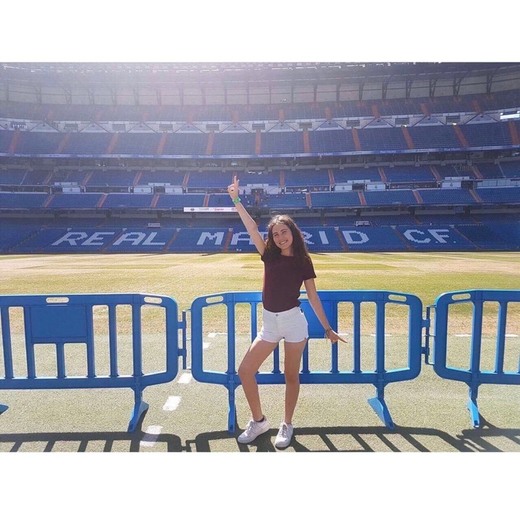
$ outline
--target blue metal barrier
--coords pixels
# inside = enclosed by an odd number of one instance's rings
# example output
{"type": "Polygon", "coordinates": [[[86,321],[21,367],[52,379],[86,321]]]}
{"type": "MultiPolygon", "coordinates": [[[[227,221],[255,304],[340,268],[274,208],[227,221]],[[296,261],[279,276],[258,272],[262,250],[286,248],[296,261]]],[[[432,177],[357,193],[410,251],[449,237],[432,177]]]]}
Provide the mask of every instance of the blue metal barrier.
{"type": "Polygon", "coordinates": [[[480,416],[477,403],[478,389],[481,384],[497,384],[501,385],[520,384],[520,367],[513,371],[504,371],[504,360],[506,345],[506,329],[508,313],[508,306],[512,303],[520,303],[520,290],[467,290],[463,291],[449,292],[440,295],[435,302],[435,331],[434,354],[434,370],[440,377],[463,382],[469,386],[469,399],[467,405],[474,428],[480,426],[480,416]],[[466,369],[449,365],[448,360],[448,344],[454,340],[449,333],[448,326],[450,306],[464,303],[472,305],[472,327],[470,337],[470,344],[469,367],[466,369]],[[486,303],[494,303],[498,306],[497,329],[495,343],[495,359],[494,368],[489,370],[482,369],[482,354],[484,307],[486,303]]]}
{"type": "MultiPolygon", "coordinates": [[[[422,353],[428,364],[430,337],[434,340],[433,364],[436,374],[443,378],[465,382],[469,388],[468,408],[475,428],[481,423],[477,403],[478,388],[482,384],[520,384],[520,365],[506,345],[509,318],[520,306],[520,290],[469,290],[444,293],[438,297],[433,307],[435,314],[434,335],[429,332],[430,306],[423,320],[421,300],[414,295],[385,291],[320,291],[319,296],[331,325],[337,331],[348,332],[348,343],[324,344],[324,331],[303,291],[300,304],[309,322],[309,343],[304,351],[300,376],[301,384],[370,384],[376,388],[376,397],[369,399],[370,405],[388,428],[395,428],[384,397],[385,387],[391,383],[414,379],[420,374],[422,353]],[[466,321],[472,308],[468,367],[455,366],[450,351],[453,341],[450,322],[456,315],[449,309],[463,307],[462,316],[466,321]],[[490,353],[483,331],[489,331],[486,313],[496,311],[496,337],[493,369],[483,369],[490,353]],[[396,347],[387,326],[393,315],[387,310],[397,306],[401,324],[403,308],[408,313],[408,325],[402,327],[396,347]],[[315,354],[325,362],[326,370],[314,368],[315,354]],[[396,366],[395,347],[405,355],[396,366]],[[369,331],[364,323],[368,316],[375,325],[369,331]]],[[[0,296],[0,389],[27,389],[130,388],[134,393],[134,409],[127,429],[133,432],[149,406],[143,401],[143,391],[148,386],[172,381],[177,376],[179,355],[186,369],[187,312],[179,322],[177,305],[172,298],[147,294],[89,294],[75,295],[0,296]],[[37,358],[43,345],[55,352],[55,373],[49,373],[49,359],[37,358]],[[85,372],[77,372],[78,362],[67,358],[70,349],[81,355],[85,372]],[[151,350],[147,343],[150,332],[162,342],[151,350]],[[178,330],[182,330],[182,344],[178,345],[178,330]]],[[[226,292],[196,298],[190,307],[192,376],[199,382],[219,384],[228,390],[228,430],[233,433],[236,428],[235,392],[241,381],[237,373],[237,340],[247,346],[257,335],[262,300],[260,292],[226,292]],[[207,338],[208,320],[224,323],[223,334],[227,340],[223,370],[205,369],[204,344],[207,338]]],[[[258,372],[258,384],[281,384],[285,382],[278,348],[272,353],[272,370],[258,372]]],[[[0,403],[0,414],[9,407],[0,403]]]]}
{"type": "MultiPolygon", "coordinates": [[[[344,303],[350,304],[352,309],[351,333],[352,339],[346,347],[342,347],[340,342],[331,345],[330,371],[314,371],[309,368],[309,343],[304,351],[300,380],[302,384],[321,384],[342,383],[371,384],[376,387],[377,395],[368,402],[387,427],[393,428],[394,424],[384,398],[384,389],[389,383],[413,379],[419,375],[421,368],[421,334],[424,323],[422,317],[422,303],[417,296],[396,292],[380,291],[320,291],[319,295],[331,326],[338,331],[339,313],[338,308],[344,303]],[[385,345],[385,311],[388,304],[398,305],[409,310],[407,335],[407,365],[401,368],[388,369],[386,364],[385,345]],[[361,306],[367,302],[375,306],[375,356],[374,369],[362,370],[361,306]],[[348,345],[352,353],[352,367],[349,371],[340,369],[339,351],[347,350],[348,345]]],[[[224,385],[228,391],[228,430],[233,433],[236,428],[236,414],[235,391],[241,382],[236,369],[236,307],[240,304],[249,305],[250,329],[247,335],[250,341],[256,337],[258,322],[257,308],[261,301],[261,292],[227,292],[198,298],[193,301],[191,308],[192,375],[197,381],[224,385]],[[227,369],[223,371],[208,370],[204,368],[203,348],[204,338],[203,314],[207,309],[219,305],[225,305],[227,314],[227,369]]],[[[324,339],[323,328],[316,317],[306,296],[302,293],[301,306],[309,322],[309,339],[324,339]]],[[[279,367],[278,347],[273,354],[273,368],[271,372],[260,371],[256,377],[259,384],[284,384],[284,376],[279,367]]]]}
{"type": "MultiPolygon", "coordinates": [[[[141,294],[96,294],[92,295],[64,295],[0,296],[1,333],[0,372],[0,389],[67,389],[90,388],[131,388],[134,392],[134,407],[128,430],[134,431],[141,417],[149,407],[142,397],[144,389],[148,386],[172,381],[178,373],[178,355],[185,357],[185,351],[178,348],[178,331],[184,324],[178,321],[176,302],[170,297],[141,294]],[[142,357],[147,348],[143,346],[143,313],[145,308],[147,315],[153,309],[155,314],[162,314],[159,332],[154,324],[154,336],[165,336],[164,362],[152,363],[159,368],[147,373],[143,367],[153,365],[142,357]],[[38,360],[35,356],[41,345],[50,345],[56,352],[56,375],[40,375],[37,369],[38,360]],[[73,344],[75,349],[84,344],[86,371],[74,376],[67,372],[71,360],[66,358],[66,352],[73,344]],[[126,355],[126,366],[132,370],[129,374],[120,375],[124,358],[120,349],[121,327],[129,333],[131,349],[131,357],[126,355]],[[100,323],[99,316],[106,322],[103,335],[99,335],[94,328],[100,323]],[[107,375],[98,375],[97,369],[103,357],[107,375]],[[11,319],[15,314],[20,316],[22,326],[14,327],[11,319]],[[127,308],[126,317],[117,313],[120,307],[127,308]],[[14,370],[19,367],[24,367],[23,376],[14,370]],[[2,377],[1,366],[3,359],[4,372],[2,377]]],[[[0,413],[7,409],[7,405],[0,405],[0,413]]],[[[130,348],[125,348],[128,355],[130,348]]]]}

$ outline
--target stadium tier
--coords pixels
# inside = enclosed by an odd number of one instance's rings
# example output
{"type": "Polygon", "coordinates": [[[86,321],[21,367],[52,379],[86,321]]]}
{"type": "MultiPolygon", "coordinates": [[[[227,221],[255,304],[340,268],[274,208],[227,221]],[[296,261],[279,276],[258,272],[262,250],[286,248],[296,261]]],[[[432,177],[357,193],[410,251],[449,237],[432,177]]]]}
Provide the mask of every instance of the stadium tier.
{"type": "Polygon", "coordinates": [[[180,130],[175,133],[157,133],[149,127],[147,133],[93,133],[86,130],[80,133],[64,133],[56,131],[22,131],[0,130],[0,156],[32,157],[48,155],[74,157],[124,157],[163,158],[194,157],[203,158],[292,156],[321,155],[343,155],[355,152],[376,153],[405,153],[413,151],[460,151],[519,147],[520,121],[491,121],[483,123],[433,126],[392,126],[386,123],[378,126],[379,118],[374,123],[361,128],[339,127],[335,130],[318,128],[310,132],[304,129],[290,128],[284,131],[275,129],[268,131],[229,133],[202,132],[198,130],[184,133],[180,130]]]}
{"type": "Polygon", "coordinates": [[[267,170],[262,172],[247,172],[228,169],[200,167],[190,171],[174,169],[148,169],[138,170],[126,168],[90,168],[70,170],[57,167],[53,170],[35,170],[27,167],[19,169],[0,168],[0,186],[58,186],[62,184],[81,186],[88,188],[103,187],[110,193],[110,187],[122,187],[126,188],[140,186],[175,186],[193,190],[202,189],[209,192],[223,191],[236,175],[242,186],[258,184],[302,191],[302,189],[329,190],[336,185],[382,183],[391,188],[395,184],[408,184],[412,186],[419,182],[434,187],[448,178],[465,178],[473,180],[494,179],[511,179],[518,180],[520,176],[520,160],[519,162],[483,163],[468,165],[383,165],[366,168],[330,166],[314,166],[309,169],[296,168],[267,170]]]}

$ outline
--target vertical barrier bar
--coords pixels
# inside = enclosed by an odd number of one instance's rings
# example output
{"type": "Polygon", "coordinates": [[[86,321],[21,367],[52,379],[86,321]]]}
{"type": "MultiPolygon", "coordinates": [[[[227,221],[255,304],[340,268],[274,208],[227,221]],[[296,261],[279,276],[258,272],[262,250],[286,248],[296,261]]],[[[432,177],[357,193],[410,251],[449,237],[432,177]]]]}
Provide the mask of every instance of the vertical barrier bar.
{"type": "Polygon", "coordinates": [[[251,330],[252,340],[256,339],[257,334],[258,318],[258,304],[253,302],[251,304],[251,330]]]}
{"type": "Polygon", "coordinates": [[[426,306],[426,315],[424,323],[425,325],[425,331],[424,340],[425,344],[423,350],[424,355],[425,353],[425,364],[429,365],[431,364],[430,359],[430,352],[431,324],[430,322],[431,318],[431,314],[432,306],[426,306]]]}
{"type": "MultiPolygon", "coordinates": [[[[341,342],[335,343],[337,344],[332,344],[331,349],[331,373],[339,373],[339,363],[338,359],[339,353],[338,344],[341,342]]],[[[338,322],[337,309],[338,305],[336,305],[336,309],[333,309],[334,314],[332,319],[329,320],[333,326],[337,326],[338,322]]],[[[327,340],[325,332],[324,334],[325,341],[327,340]]]]}
{"type": "Polygon", "coordinates": [[[143,373],[142,368],[142,351],[141,328],[141,312],[140,305],[132,304],[132,334],[133,338],[132,342],[133,354],[133,376],[142,376],[143,373]]]}
{"type": "Polygon", "coordinates": [[[308,344],[307,344],[304,349],[302,356],[302,359],[301,372],[305,373],[309,373],[310,372],[309,363],[309,351],[308,344]]]}
{"type": "MultiPolygon", "coordinates": [[[[5,379],[13,379],[14,374],[13,365],[11,343],[11,335],[9,317],[9,307],[0,307],[2,334],[2,343],[4,359],[4,363],[5,379]]],[[[0,414],[4,412],[8,409],[8,405],[0,404],[0,414]]]]}
{"type": "Polygon", "coordinates": [[[499,316],[497,329],[496,346],[495,371],[497,373],[503,373],[504,371],[505,340],[506,330],[507,308],[507,303],[500,301],[499,304],[499,316]]]}
{"type": "Polygon", "coordinates": [[[381,420],[390,428],[394,428],[394,424],[384,398],[384,392],[385,382],[384,375],[386,371],[385,364],[385,302],[376,302],[376,368],[377,380],[375,384],[377,393],[376,397],[369,399],[369,403],[381,420]]]}
{"type": "Polygon", "coordinates": [[[227,327],[229,340],[228,347],[228,360],[227,371],[231,376],[234,375],[235,369],[235,351],[234,349],[236,345],[235,314],[235,304],[233,303],[226,304],[228,313],[227,318],[227,327]]]}
{"type": "Polygon", "coordinates": [[[279,374],[281,374],[280,363],[280,353],[278,345],[273,352],[272,357],[273,355],[273,372],[279,374]]]}
{"type": "Polygon", "coordinates": [[[237,418],[236,410],[235,391],[237,386],[236,367],[236,356],[235,352],[236,342],[236,321],[235,310],[236,306],[234,302],[226,304],[227,318],[228,343],[227,347],[228,363],[227,367],[228,389],[228,425],[236,426],[237,418]]]}
{"type": "Polygon", "coordinates": [[[470,369],[471,377],[468,402],[467,406],[471,416],[474,427],[478,427],[480,422],[480,417],[477,403],[480,371],[482,336],[482,323],[483,309],[482,300],[476,292],[473,303],[474,307],[472,329],[472,340],[470,360],[470,369]]]}
{"type": "Polygon", "coordinates": [[[385,354],[384,350],[385,344],[385,303],[376,303],[376,372],[380,375],[385,372],[385,354]]]}
{"type": "Polygon", "coordinates": [[[1,312],[2,339],[4,359],[4,363],[5,375],[6,379],[11,379],[14,377],[13,362],[12,357],[11,334],[10,326],[9,309],[8,307],[1,307],[0,314],[1,312]]]}
{"type": "Polygon", "coordinates": [[[141,317],[141,304],[132,303],[132,339],[133,361],[133,377],[136,378],[136,383],[134,387],[134,409],[129,424],[129,431],[134,431],[141,416],[147,411],[149,407],[148,403],[144,402],[142,396],[142,389],[140,381],[140,377],[143,376],[142,361],[142,340],[141,317]]]}
{"type": "Polygon", "coordinates": [[[182,359],[182,367],[184,370],[187,369],[187,312],[183,310],[182,315],[182,322],[180,327],[182,327],[182,345],[181,349],[182,359]]]}
{"type": "Polygon", "coordinates": [[[27,373],[27,377],[32,379],[36,377],[35,360],[34,351],[34,347],[30,341],[32,340],[32,332],[30,319],[31,315],[30,309],[26,308],[23,308],[24,320],[24,324],[26,339],[25,337],[26,355],[27,373]]]}
{"type": "Polygon", "coordinates": [[[483,307],[482,302],[479,298],[475,298],[473,302],[474,308],[472,327],[472,341],[470,362],[471,360],[470,368],[473,376],[478,376],[480,368],[482,337],[482,327],[483,307]]]}
{"type": "Polygon", "coordinates": [[[119,375],[118,370],[117,335],[116,312],[116,308],[114,304],[110,304],[108,307],[109,321],[109,345],[110,367],[110,377],[116,377],[119,375]]]}
{"type": "Polygon", "coordinates": [[[87,331],[87,345],[86,349],[87,353],[87,377],[92,378],[96,376],[95,364],[94,341],[93,315],[93,307],[92,304],[89,308],[89,314],[87,319],[87,323],[86,327],[87,331]]]}
{"type": "Polygon", "coordinates": [[[360,301],[355,301],[353,305],[354,307],[354,316],[353,323],[354,321],[353,332],[353,360],[354,358],[353,367],[354,373],[361,373],[361,334],[360,301]]]}

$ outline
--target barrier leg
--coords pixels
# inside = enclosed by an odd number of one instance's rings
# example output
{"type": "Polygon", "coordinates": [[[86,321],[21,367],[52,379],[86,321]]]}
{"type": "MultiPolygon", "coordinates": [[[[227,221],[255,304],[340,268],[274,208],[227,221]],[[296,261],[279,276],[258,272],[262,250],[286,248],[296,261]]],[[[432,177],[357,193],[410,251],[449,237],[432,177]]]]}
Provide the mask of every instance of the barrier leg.
{"type": "Polygon", "coordinates": [[[393,429],[395,427],[388,408],[384,399],[384,387],[382,387],[377,389],[377,396],[373,398],[368,400],[369,404],[378,416],[388,428],[393,429]]]}
{"type": "Polygon", "coordinates": [[[478,390],[478,386],[474,387],[470,387],[469,392],[469,399],[467,405],[471,418],[474,429],[480,427],[480,416],[477,402],[478,390]]]}
{"type": "Polygon", "coordinates": [[[147,411],[149,407],[148,403],[144,402],[142,399],[142,390],[138,389],[134,389],[135,401],[133,413],[128,427],[128,432],[134,432],[143,414],[147,411]]]}
{"type": "Polygon", "coordinates": [[[228,388],[228,433],[234,433],[236,429],[237,422],[237,418],[235,396],[235,389],[236,389],[233,385],[228,388]]]}

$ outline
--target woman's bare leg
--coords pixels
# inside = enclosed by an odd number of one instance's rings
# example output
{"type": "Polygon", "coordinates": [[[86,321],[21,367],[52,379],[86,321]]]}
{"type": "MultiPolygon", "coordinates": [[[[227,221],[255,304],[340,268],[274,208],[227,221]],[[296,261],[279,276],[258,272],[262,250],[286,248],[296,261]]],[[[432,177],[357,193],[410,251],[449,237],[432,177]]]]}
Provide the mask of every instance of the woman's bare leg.
{"type": "Polygon", "coordinates": [[[300,385],[299,375],[301,363],[302,355],[308,340],[303,340],[302,342],[296,343],[291,343],[285,342],[284,349],[284,371],[286,384],[285,395],[285,417],[284,421],[288,424],[292,424],[292,418],[295,410],[299,395],[300,385]]]}
{"type": "Polygon", "coordinates": [[[256,381],[256,374],[262,364],[266,359],[274,350],[278,344],[261,340],[255,340],[251,345],[244,357],[239,367],[238,372],[246,398],[252,414],[253,420],[258,421],[263,418],[263,414],[259,394],[258,385],[256,381]]]}

